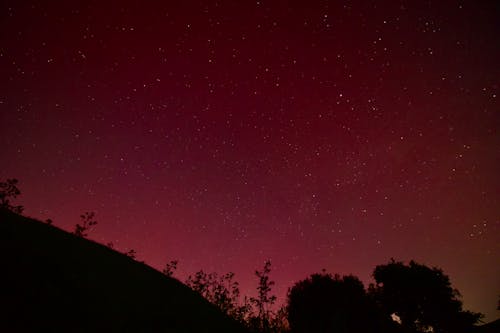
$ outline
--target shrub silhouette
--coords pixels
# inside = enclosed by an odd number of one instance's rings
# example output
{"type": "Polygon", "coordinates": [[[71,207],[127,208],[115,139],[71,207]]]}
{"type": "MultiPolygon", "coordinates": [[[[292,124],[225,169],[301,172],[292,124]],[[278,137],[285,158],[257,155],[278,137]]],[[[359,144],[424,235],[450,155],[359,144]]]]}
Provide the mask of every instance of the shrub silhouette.
{"type": "MultiPolygon", "coordinates": [[[[239,283],[234,280],[234,273],[230,272],[221,276],[216,273],[207,273],[202,270],[196,272],[194,276],[189,276],[185,283],[193,290],[197,292],[211,303],[215,305],[224,313],[239,322],[245,325],[250,332],[263,333],[280,333],[288,332],[288,324],[286,320],[286,308],[282,307],[276,314],[271,309],[277,298],[270,293],[275,282],[270,280],[269,276],[271,269],[271,262],[267,259],[262,270],[254,271],[259,281],[257,288],[258,296],[249,298],[245,297],[241,300],[240,297],[239,283]]],[[[172,263],[178,263],[172,260],[164,271],[165,275],[173,268],[172,263]]]]}
{"type": "Polygon", "coordinates": [[[452,288],[449,278],[439,268],[430,268],[412,261],[408,265],[392,260],[387,264],[376,266],[373,275],[377,284],[372,288],[372,292],[387,316],[394,314],[398,316],[401,322],[401,326],[405,332],[426,332],[430,330],[436,333],[458,332],[469,332],[482,316],[480,314],[462,310],[462,303],[459,299],[460,295],[458,291],[452,288]]]}
{"type": "Polygon", "coordinates": [[[193,276],[189,276],[185,284],[197,292],[210,302],[219,308],[225,314],[242,323],[246,321],[251,309],[247,298],[244,298],[243,305],[240,305],[240,296],[239,283],[234,280],[234,273],[230,272],[221,276],[215,273],[205,273],[202,269],[193,276]]]}
{"type": "Polygon", "coordinates": [[[274,315],[270,309],[276,301],[276,296],[271,294],[272,286],[276,283],[270,280],[269,276],[271,269],[271,260],[266,260],[263,269],[260,271],[255,271],[255,274],[259,280],[257,289],[258,291],[258,296],[250,299],[251,303],[255,306],[257,313],[256,317],[252,318],[250,325],[255,330],[263,332],[267,332],[271,330],[271,317],[274,315]]]}
{"type": "Polygon", "coordinates": [[[290,332],[288,321],[287,319],[288,315],[286,305],[282,305],[279,309],[270,319],[270,332],[277,333],[286,333],[290,332]]]}
{"type": "Polygon", "coordinates": [[[323,273],[312,275],[308,278],[297,283],[292,287],[288,294],[287,310],[288,314],[288,321],[292,333],[345,332],[378,332],[379,324],[374,303],[370,299],[366,292],[362,283],[356,276],[342,276],[323,273]]]}
{"type": "Polygon", "coordinates": [[[77,224],[76,223],[74,232],[73,232],[76,236],[84,238],[88,236],[88,232],[92,226],[96,225],[97,223],[94,218],[95,218],[95,213],[93,212],[86,212],[79,217],[82,219],[82,224],[77,224]]]}
{"type": "Polygon", "coordinates": [[[129,249],[131,250],[126,251],[124,254],[130,258],[135,260],[136,258],[137,252],[133,249],[129,249]]]}
{"type": "Polygon", "coordinates": [[[163,268],[162,273],[169,277],[172,277],[176,270],[177,270],[178,260],[172,260],[166,264],[164,270],[163,268]]]}
{"type": "Polygon", "coordinates": [[[6,209],[11,211],[17,214],[22,214],[24,207],[22,206],[16,206],[11,203],[11,199],[16,199],[21,193],[17,186],[19,180],[12,178],[14,179],[8,179],[4,182],[0,182],[0,208],[6,209]]]}

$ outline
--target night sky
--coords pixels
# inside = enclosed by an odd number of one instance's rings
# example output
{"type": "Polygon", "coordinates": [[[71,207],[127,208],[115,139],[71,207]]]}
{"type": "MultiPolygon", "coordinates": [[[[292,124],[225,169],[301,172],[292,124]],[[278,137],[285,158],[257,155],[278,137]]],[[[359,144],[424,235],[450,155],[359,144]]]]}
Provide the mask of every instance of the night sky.
{"type": "Polygon", "coordinates": [[[0,7],[0,178],[19,178],[26,216],[53,220],[55,225],[71,231],[84,211],[95,211],[98,224],[90,233],[90,238],[103,243],[112,242],[118,251],[137,250],[137,258],[161,270],[168,260],[179,259],[178,277],[182,280],[196,271],[235,272],[244,294],[252,294],[257,282],[254,273],[269,257],[279,299],[282,303],[288,286],[314,272],[353,273],[369,284],[374,267],[393,258],[440,266],[462,293],[466,309],[487,313],[486,321],[499,317],[496,307],[500,290],[500,104],[500,5],[498,1],[136,1],[50,1],[2,1],[0,7]]]}

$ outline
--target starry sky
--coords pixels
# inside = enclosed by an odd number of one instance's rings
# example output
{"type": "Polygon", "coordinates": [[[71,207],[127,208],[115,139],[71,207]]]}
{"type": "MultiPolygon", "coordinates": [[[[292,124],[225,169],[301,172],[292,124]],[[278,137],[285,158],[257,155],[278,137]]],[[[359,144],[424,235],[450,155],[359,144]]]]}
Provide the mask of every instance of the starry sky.
{"type": "Polygon", "coordinates": [[[253,272],[271,258],[275,292],[283,302],[287,289],[296,281],[322,269],[343,274],[353,273],[369,284],[374,267],[392,258],[442,267],[462,294],[466,309],[487,313],[486,321],[500,317],[496,308],[500,287],[500,157],[499,114],[500,4],[496,1],[70,1],[51,2],[7,0],[0,3],[0,178],[19,178],[25,214],[42,219],[51,218],[55,225],[71,231],[84,211],[95,211],[98,224],[90,233],[90,238],[103,243],[112,242],[118,251],[137,250],[137,258],[161,270],[168,260],[179,259],[178,277],[182,280],[196,271],[235,272],[244,294],[252,295],[257,282],[253,272]]]}

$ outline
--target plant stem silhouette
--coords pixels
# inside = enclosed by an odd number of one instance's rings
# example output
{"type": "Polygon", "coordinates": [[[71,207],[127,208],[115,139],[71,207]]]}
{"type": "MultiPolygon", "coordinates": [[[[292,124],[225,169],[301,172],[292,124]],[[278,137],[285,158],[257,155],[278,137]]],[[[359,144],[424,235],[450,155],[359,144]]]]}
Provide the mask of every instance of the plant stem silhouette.
{"type": "Polygon", "coordinates": [[[95,213],[93,212],[86,212],[79,217],[83,220],[81,224],[76,224],[74,232],[73,232],[76,236],[84,238],[88,236],[88,233],[91,228],[97,224],[97,221],[95,221],[95,213]]]}

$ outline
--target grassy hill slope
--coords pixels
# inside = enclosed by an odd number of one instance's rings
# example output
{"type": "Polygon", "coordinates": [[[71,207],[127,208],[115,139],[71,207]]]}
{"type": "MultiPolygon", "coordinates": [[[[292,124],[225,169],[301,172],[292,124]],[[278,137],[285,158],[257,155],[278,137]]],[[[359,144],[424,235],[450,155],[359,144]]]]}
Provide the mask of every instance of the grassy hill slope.
{"type": "Polygon", "coordinates": [[[212,332],[245,332],[242,327],[224,315],[204,299],[177,280],[167,277],[148,266],[97,243],[76,236],[38,221],[1,210],[0,215],[0,254],[1,258],[0,281],[0,332],[212,332]]]}

